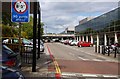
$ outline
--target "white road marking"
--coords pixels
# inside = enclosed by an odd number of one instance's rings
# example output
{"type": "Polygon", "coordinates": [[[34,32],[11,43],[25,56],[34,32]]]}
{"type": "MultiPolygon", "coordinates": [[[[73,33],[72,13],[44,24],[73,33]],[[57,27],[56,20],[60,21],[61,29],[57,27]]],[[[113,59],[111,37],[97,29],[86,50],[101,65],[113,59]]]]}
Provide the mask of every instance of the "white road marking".
{"type": "Polygon", "coordinates": [[[103,75],[103,77],[119,77],[116,75],[103,75]]]}
{"type": "Polygon", "coordinates": [[[84,74],[81,76],[86,77],[97,77],[97,75],[91,74],[84,74]]]}
{"type": "Polygon", "coordinates": [[[102,61],[104,60],[96,59],[91,59],[94,61],[102,61]]]}
{"type": "Polygon", "coordinates": [[[83,73],[74,73],[70,72],[72,73],[68,72],[62,72],[61,76],[62,74],[62,77],[66,76],[70,76],[83,77],[91,77],[98,78],[96,77],[100,78],[98,77],[109,78],[118,78],[118,75],[114,75],[108,74],[109,75],[101,74],[93,74],[85,73],[87,74],[83,73]]]}
{"type": "Polygon", "coordinates": [[[88,60],[90,59],[86,59],[82,57],[77,57],[80,59],[84,60],[88,60]]]}
{"type": "Polygon", "coordinates": [[[72,73],[62,73],[62,76],[76,76],[76,74],[72,73]]]}

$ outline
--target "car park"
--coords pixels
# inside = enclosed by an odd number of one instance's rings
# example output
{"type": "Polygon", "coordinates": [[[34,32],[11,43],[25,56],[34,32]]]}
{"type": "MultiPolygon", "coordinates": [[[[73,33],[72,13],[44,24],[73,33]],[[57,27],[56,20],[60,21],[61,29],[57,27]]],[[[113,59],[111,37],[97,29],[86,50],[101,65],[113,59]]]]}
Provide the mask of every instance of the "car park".
{"type": "Polygon", "coordinates": [[[81,41],[79,41],[77,45],[79,47],[89,47],[93,46],[93,44],[89,42],[81,41]]]}
{"type": "Polygon", "coordinates": [[[21,72],[17,70],[10,68],[9,68],[5,66],[0,66],[0,72],[2,75],[1,79],[25,79],[25,78],[21,72]]]}
{"type": "Polygon", "coordinates": [[[18,59],[18,54],[14,52],[9,48],[5,45],[2,45],[2,58],[1,59],[2,65],[9,67],[15,68],[19,68],[21,65],[21,64],[18,59]]]}

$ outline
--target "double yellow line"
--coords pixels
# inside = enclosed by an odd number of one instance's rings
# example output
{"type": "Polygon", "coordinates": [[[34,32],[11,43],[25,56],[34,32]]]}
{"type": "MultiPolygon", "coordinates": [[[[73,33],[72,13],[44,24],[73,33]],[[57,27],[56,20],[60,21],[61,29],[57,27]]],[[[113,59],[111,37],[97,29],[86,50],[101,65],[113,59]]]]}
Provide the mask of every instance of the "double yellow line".
{"type": "MultiPolygon", "coordinates": [[[[52,59],[55,66],[56,74],[60,75],[59,76],[60,78],[61,74],[61,71],[57,61],[55,59],[52,54],[50,49],[49,48],[47,44],[47,48],[51,58],[52,59]]],[[[59,78],[58,77],[58,79],[59,79],[59,78]]]]}
{"type": "Polygon", "coordinates": [[[56,60],[54,60],[54,63],[56,71],[57,74],[61,74],[61,71],[59,66],[56,60]]]}

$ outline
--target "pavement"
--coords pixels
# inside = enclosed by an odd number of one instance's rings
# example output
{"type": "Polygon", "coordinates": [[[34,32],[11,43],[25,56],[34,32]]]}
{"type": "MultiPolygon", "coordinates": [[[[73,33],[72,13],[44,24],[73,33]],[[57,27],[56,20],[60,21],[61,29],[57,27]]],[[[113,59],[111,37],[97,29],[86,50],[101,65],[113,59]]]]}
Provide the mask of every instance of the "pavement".
{"type": "Polygon", "coordinates": [[[24,75],[25,77],[25,79],[45,79],[49,77],[54,77],[54,74],[49,72],[48,69],[48,65],[52,63],[52,59],[51,61],[49,54],[45,51],[47,51],[46,48],[44,53],[43,51],[40,55],[40,57],[41,58],[37,59],[36,64],[37,62],[36,68],[36,72],[32,72],[32,64],[24,64],[26,65],[22,66],[21,71],[24,75]]]}

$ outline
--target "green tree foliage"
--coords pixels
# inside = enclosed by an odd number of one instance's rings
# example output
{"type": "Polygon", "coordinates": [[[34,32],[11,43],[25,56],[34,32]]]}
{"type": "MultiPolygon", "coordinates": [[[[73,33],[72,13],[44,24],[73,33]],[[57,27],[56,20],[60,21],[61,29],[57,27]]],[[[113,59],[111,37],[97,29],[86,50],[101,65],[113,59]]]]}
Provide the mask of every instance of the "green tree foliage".
{"type": "Polygon", "coordinates": [[[22,35],[22,37],[26,37],[31,38],[33,37],[33,19],[31,15],[30,17],[30,21],[27,23],[22,23],[22,27],[21,28],[22,32],[25,32],[26,34],[26,36],[22,35]]]}
{"type": "Polygon", "coordinates": [[[18,34],[18,30],[10,26],[6,25],[3,24],[2,27],[2,36],[5,37],[15,37],[16,36],[17,38],[18,34]]]}
{"type": "Polygon", "coordinates": [[[5,13],[2,13],[2,36],[5,37],[9,37],[18,36],[18,32],[17,28],[13,27],[17,25],[16,23],[11,22],[11,15],[7,13],[3,12],[5,13]]]}
{"type": "Polygon", "coordinates": [[[2,14],[2,24],[12,26],[18,25],[15,23],[11,22],[11,14],[9,14],[5,12],[3,13],[2,14]]]}
{"type": "MultiPolygon", "coordinates": [[[[27,36],[26,37],[28,37],[30,39],[33,38],[33,17],[32,16],[30,16],[30,22],[27,23],[24,23],[22,24],[22,31],[27,33],[26,34],[27,36]]],[[[43,35],[43,26],[45,25],[43,23],[41,23],[41,29],[40,29],[40,34],[43,35]]],[[[36,32],[36,35],[38,35],[38,31],[36,32]]],[[[25,36],[22,36],[22,37],[25,37],[25,36]]],[[[38,30],[38,29],[37,29],[38,30]]]]}

